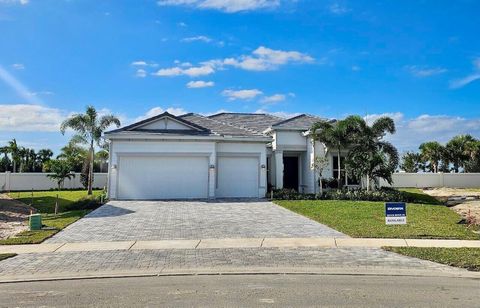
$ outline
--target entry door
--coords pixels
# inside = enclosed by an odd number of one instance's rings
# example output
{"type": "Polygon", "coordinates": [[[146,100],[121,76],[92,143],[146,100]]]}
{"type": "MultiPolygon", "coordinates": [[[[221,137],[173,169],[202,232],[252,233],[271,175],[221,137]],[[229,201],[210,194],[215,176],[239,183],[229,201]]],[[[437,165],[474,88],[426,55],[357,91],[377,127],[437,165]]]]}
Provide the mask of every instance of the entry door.
{"type": "Polygon", "coordinates": [[[299,172],[298,165],[298,157],[284,157],[283,159],[284,169],[283,180],[283,184],[284,188],[293,189],[297,190],[298,192],[298,176],[299,172]]]}

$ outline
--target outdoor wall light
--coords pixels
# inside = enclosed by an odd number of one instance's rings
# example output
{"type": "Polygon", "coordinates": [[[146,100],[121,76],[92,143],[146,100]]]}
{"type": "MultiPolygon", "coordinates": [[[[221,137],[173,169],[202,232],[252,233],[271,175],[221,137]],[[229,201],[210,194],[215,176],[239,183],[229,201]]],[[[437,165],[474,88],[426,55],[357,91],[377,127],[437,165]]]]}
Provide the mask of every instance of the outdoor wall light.
{"type": "Polygon", "coordinates": [[[215,164],[214,166],[213,164],[208,167],[211,169],[215,169],[215,164]]]}
{"type": "Polygon", "coordinates": [[[113,164],[112,167],[113,170],[116,170],[117,169],[117,165],[115,164],[113,164]]]}
{"type": "Polygon", "coordinates": [[[263,169],[267,168],[266,167],[265,164],[261,164],[263,165],[259,166],[263,169]]]}

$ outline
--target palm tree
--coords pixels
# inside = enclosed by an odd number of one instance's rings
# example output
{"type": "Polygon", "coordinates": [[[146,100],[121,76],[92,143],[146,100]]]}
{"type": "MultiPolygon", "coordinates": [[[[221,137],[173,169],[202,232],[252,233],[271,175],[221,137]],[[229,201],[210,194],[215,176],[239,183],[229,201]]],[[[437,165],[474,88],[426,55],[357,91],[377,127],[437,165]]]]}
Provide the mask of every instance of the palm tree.
{"type": "Polygon", "coordinates": [[[89,163],[88,186],[88,194],[92,195],[93,171],[95,144],[100,145],[101,137],[103,133],[109,126],[114,125],[118,127],[121,125],[119,119],[113,115],[105,115],[100,117],[93,106],[87,106],[85,114],[76,114],[65,120],[62,124],[60,129],[63,135],[68,127],[72,129],[76,132],[75,138],[89,144],[89,163]]]}
{"type": "Polygon", "coordinates": [[[476,142],[475,138],[468,134],[466,135],[459,135],[454,137],[446,144],[445,149],[446,160],[452,163],[453,169],[457,174],[459,172],[459,168],[464,168],[468,161],[471,153],[469,151],[476,142]]]}
{"type": "Polygon", "coordinates": [[[9,154],[11,155],[13,166],[13,173],[17,172],[17,163],[19,162],[20,158],[20,148],[17,143],[16,139],[12,139],[12,140],[8,142],[8,146],[7,146],[9,154]]]}
{"type": "Polygon", "coordinates": [[[40,149],[37,154],[37,162],[39,166],[40,171],[42,171],[44,168],[45,163],[49,161],[53,156],[53,154],[52,150],[48,149],[40,149]]]}
{"type": "Polygon", "coordinates": [[[2,165],[3,163],[2,171],[8,171],[10,163],[8,162],[10,161],[8,157],[9,151],[9,150],[8,146],[3,146],[5,147],[0,147],[0,154],[3,154],[3,158],[1,160],[2,165]]]}
{"type": "Polygon", "coordinates": [[[352,130],[353,144],[347,157],[347,162],[349,172],[356,177],[360,178],[365,176],[367,192],[370,188],[370,179],[381,178],[392,184],[392,175],[398,165],[399,159],[397,149],[390,143],[382,139],[388,134],[394,134],[396,130],[394,120],[388,117],[382,117],[376,120],[369,126],[365,120],[358,116],[353,116],[351,122],[355,123],[352,130]]]}
{"type": "Polygon", "coordinates": [[[316,123],[311,127],[310,131],[312,132],[313,138],[322,142],[329,148],[336,150],[337,154],[337,163],[338,173],[337,177],[338,187],[340,188],[342,187],[341,174],[341,154],[342,150],[346,149],[351,144],[352,140],[351,130],[355,123],[356,119],[353,117],[348,117],[348,118],[334,122],[332,121],[327,121],[323,120],[316,123]]]}
{"type": "Polygon", "coordinates": [[[420,154],[419,153],[411,152],[407,152],[403,154],[402,158],[402,162],[400,166],[400,169],[406,172],[411,173],[416,173],[420,171],[420,170],[424,170],[424,165],[420,154]]]}
{"type": "Polygon", "coordinates": [[[82,147],[78,145],[77,141],[72,138],[69,142],[65,147],[61,148],[61,153],[56,158],[59,159],[66,160],[70,165],[72,169],[76,172],[80,172],[82,168],[83,162],[87,159],[88,153],[87,155],[87,150],[82,147]]]}
{"type": "Polygon", "coordinates": [[[58,190],[61,190],[63,187],[65,179],[70,179],[75,176],[75,174],[71,172],[71,167],[67,161],[63,160],[50,160],[49,163],[50,168],[52,173],[54,174],[48,174],[47,177],[51,178],[51,179],[56,181],[58,186],[58,190]]]}
{"type": "Polygon", "coordinates": [[[444,148],[441,144],[435,141],[430,141],[432,142],[426,142],[421,144],[419,148],[420,150],[421,155],[424,161],[428,161],[430,165],[430,168],[434,173],[438,173],[439,168],[439,164],[442,159],[444,156],[445,149],[444,148]]]}

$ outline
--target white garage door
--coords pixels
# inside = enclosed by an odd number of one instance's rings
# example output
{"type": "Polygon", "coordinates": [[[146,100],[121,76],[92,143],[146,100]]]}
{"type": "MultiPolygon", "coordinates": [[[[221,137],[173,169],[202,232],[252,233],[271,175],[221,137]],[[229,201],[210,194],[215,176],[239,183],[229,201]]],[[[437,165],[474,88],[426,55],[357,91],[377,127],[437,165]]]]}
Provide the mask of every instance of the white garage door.
{"type": "Polygon", "coordinates": [[[179,199],[208,198],[208,161],[207,157],[191,157],[181,156],[177,157],[163,156],[125,156],[120,158],[119,162],[118,189],[118,199],[179,199]]]}
{"type": "Polygon", "coordinates": [[[259,159],[256,157],[218,157],[217,170],[217,185],[216,196],[221,198],[222,197],[258,197],[259,190],[258,180],[259,182],[259,159]]]}

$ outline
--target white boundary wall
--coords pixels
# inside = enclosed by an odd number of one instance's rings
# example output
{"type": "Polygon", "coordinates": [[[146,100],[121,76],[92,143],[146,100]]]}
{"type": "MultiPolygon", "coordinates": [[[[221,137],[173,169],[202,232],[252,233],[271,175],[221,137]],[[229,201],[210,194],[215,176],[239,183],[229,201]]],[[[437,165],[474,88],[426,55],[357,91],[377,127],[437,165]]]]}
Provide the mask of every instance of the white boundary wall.
{"type": "MultiPolygon", "coordinates": [[[[48,190],[57,188],[57,182],[47,177],[48,173],[16,173],[6,172],[4,173],[0,173],[0,191],[12,191],[37,190],[48,190]]],[[[66,179],[64,183],[64,189],[73,189],[84,188],[80,181],[80,173],[75,173],[75,177],[70,180],[66,179]]],[[[95,173],[93,187],[96,188],[103,188],[107,186],[107,173],[95,173]]]]}
{"type": "MultiPolygon", "coordinates": [[[[480,188],[480,173],[395,173],[393,176],[393,187],[441,187],[464,188],[480,188]]],[[[390,186],[389,184],[382,180],[380,182],[380,186],[390,186]]]]}

